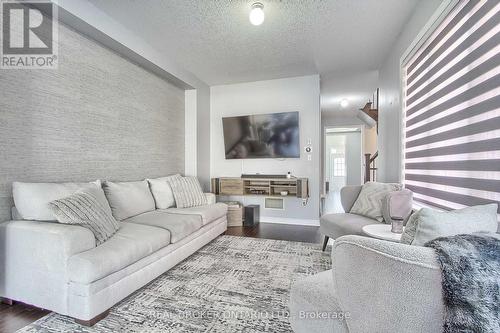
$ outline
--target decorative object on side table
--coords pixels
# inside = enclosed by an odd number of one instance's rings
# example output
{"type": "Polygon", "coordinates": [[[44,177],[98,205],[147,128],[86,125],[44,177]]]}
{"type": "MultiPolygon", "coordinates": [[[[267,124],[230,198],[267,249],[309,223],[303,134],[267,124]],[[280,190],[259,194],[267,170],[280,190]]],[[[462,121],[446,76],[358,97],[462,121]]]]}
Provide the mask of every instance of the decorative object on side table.
{"type": "Polygon", "coordinates": [[[389,241],[394,242],[400,242],[401,238],[401,233],[395,233],[391,231],[392,226],[387,224],[371,224],[363,227],[362,230],[365,235],[375,238],[389,241]]]}
{"type": "Polygon", "coordinates": [[[392,233],[401,234],[403,233],[404,229],[404,219],[402,218],[397,218],[397,219],[393,217],[392,219],[391,230],[392,233]]]}

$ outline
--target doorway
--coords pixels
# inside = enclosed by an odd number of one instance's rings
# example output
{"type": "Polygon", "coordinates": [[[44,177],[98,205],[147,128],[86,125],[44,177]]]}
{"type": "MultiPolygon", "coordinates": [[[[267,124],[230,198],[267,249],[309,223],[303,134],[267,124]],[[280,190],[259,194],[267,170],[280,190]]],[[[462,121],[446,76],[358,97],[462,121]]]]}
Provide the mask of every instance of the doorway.
{"type": "Polygon", "coordinates": [[[340,189],[347,185],[362,185],[362,147],[363,137],[362,126],[344,126],[342,127],[329,127],[324,129],[323,176],[325,199],[323,206],[323,214],[330,213],[338,213],[343,212],[340,199],[340,189]]]}

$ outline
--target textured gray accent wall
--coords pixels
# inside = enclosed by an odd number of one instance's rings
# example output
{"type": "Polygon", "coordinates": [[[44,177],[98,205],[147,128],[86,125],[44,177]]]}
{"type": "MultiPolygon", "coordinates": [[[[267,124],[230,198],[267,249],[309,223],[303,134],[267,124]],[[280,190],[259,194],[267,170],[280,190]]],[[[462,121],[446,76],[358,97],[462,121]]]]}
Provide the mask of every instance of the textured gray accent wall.
{"type": "Polygon", "coordinates": [[[42,182],[87,181],[98,179],[123,180],[136,180],[184,171],[184,91],[65,26],[59,25],[59,70],[0,70],[0,222],[10,218],[10,208],[13,204],[11,185],[13,181],[42,182]]]}

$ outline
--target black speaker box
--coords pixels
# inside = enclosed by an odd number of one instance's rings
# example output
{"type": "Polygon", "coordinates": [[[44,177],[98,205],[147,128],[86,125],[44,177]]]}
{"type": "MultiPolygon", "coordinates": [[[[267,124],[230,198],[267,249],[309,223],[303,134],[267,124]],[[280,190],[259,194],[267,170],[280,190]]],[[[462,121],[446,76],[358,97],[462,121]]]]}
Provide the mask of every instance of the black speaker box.
{"type": "Polygon", "coordinates": [[[243,224],[245,226],[254,226],[260,222],[260,206],[258,205],[248,205],[250,206],[245,206],[245,218],[243,224]]]}

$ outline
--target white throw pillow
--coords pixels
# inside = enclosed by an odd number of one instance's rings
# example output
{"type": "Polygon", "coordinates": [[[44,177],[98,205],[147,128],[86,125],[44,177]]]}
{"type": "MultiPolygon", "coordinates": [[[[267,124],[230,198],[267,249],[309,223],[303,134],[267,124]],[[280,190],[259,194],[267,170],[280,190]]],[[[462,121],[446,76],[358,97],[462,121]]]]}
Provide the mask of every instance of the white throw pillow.
{"type": "Polygon", "coordinates": [[[363,185],[359,195],[352,207],[350,213],[361,215],[377,220],[380,222],[384,221],[383,214],[383,201],[387,194],[391,192],[400,190],[403,187],[399,184],[371,182],[368,182],[363,185]]]}
{"type": "Polygon", "coordinates": [[[145,179],[144,181],[128,182],[112,182],[108,181],[104,182],[103,187],[105,193],[110,205],[114,217],[118,220],[122,220],[146,212],[155,210],[155,202],[153,197],[149,188],[148,182],[145,179]]]}
{"type": "Polygon", "coordinates": [[[171,185],[172,189],[175,199],[177,208],[184,208],[200,206],[207,204],[207,199],[197,178],[195,177],[182,177],[172,181],[170,185],[171,185]]]}
{"type": "Polygon", "coordinates": [[[422,246],[429,241],[441,237],[452,236],[460,234],[470,234],[478,232],[488,232],[495,233],[498,227],[497,216],[498,204],[481,205],[469,207],[457,210],[447,211],[439,211],[428,208],[423,208],[411,216],[406,227],[401,239],[401,243],[422,246]]]}
{"type": "Polygon", "coordinates": [[[155,202],[157,209],[166,209],[175,206],[175,200],[170,184],[171,181],[183,177],[179,174],[153,179],[146,179],[149,183],[155,202]]]}
{"type": "Polygon", "coordinates": [[[101,183],[99,180],[89,183],[35,183],[13,182],[13,196],[16,209],[21,218],[25,220],[52,221],[57,221],[49,205],[51,201],[61,199],[71,195],[79,190],[91,188],[95,197],[102,202],[103,199],[107,206],[107,202],[101,188],[101,183]],[[101,196],[97,193],[101,191],[101,196]]]}

